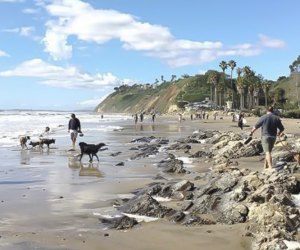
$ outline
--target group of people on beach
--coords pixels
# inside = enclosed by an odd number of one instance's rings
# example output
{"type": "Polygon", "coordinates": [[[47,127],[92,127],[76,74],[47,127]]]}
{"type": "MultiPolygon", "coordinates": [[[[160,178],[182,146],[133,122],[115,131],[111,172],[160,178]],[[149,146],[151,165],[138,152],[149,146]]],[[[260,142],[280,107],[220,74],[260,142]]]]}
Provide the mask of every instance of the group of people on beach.
{"type": "MultiPolygon", "coordinates": [[[[249,137],[250,135],[251,139],[254,133],[257,129],[261,128],[261,137],[262,145],[265,155],[264,169],[272,169],[273,165],[271,153],[275,143],[277,136],[283,135],[284,127],[282,123],[280,118],[274,113],[274,109],[271,105],[267,109],[267,113],[261,117],[259,119],[256,124],[252,127],[249,137]]],[[[72,112],[68,125],[68,130],[72,144],[73,149],[75,149],[75,146],[78,135],[83,136],[81,129],[81,124],[79,119],[72,112]]],[[[144,117],[144,112],[141,112],[139,116],[136,112],[133,116],[135,124],[137,124],[139,119],[142,124],[144,117]]],[[[241,111],[238,118],[238,126],[243,130],[244,120],[244,115],[241,111]]],[[[50,129],[47,125],[44,132],[40,136],[41,138],[46,136],[50,133],[50,129]]],[[[156,116],[155,113],[151,113],[151,117],[153,124],[156,116]]],[[[183,121],[183,117],[181,113],[179,115],[179,122],[183,121]]],[[[203,120],[205,116],[203,114],[202,118],[203,120]]],[[[208,119],[208,114],[205,118],[208,119]]],[[[192,121],[193,119],[192,115],[191,117],[192,121]]]]}
{"type": "MultiPolygon", "coordinates": [[[[144,111],[143,113],[142,111],[139,116],[138,113],[136,113],[133,115],[131,116],[133,116],[135,125],[137,125],[137,124],[140,118],[140,123],[143,123],[145,115],[144,111]]],[[[156,114],[155,112],[151,112],[151,119],[154,124],[156,118],[156,114]]]]}

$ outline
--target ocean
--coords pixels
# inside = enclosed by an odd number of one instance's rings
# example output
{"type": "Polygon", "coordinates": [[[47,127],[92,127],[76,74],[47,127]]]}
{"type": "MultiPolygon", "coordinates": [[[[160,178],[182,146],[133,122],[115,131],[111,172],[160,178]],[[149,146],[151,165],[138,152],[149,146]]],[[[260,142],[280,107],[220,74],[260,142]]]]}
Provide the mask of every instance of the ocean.
{"type": "MultiPolygon", "coordinates": [[[[40,111],[2,111],[0,114],[0,148],[15,147],[19,147],[19,140],[20,136],[30,136],[32,141],[36,141],[39,140],[39,136],[44,132],[46,126],[50,127],[50,132],[47,136],[55,139],[62,138],[69,138],[68,129],[68,122],[70,118],[70,112],[40,111]]],[[[122,124],[132,120],[132,116],[122,115],[105,115],[102,120],[100,114],[90,112],[77,112],[76,115],[81,121],[83,133],[88,136],[97,133],[105,133],[109,131],[120,130],[122,129],[122,124]]]]}

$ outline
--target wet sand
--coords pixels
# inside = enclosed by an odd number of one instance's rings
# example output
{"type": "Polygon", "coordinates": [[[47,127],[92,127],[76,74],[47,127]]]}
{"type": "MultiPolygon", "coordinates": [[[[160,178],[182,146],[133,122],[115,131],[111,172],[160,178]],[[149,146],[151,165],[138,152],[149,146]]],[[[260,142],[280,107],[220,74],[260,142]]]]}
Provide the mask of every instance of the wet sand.
{"type": "MultiPolygon", "coordinates": [[[[212,129],[242,133],[246,138],[251,128],[258,118],[246,118],[249,126],[242,131],[237,127],[237,123],[231,121],[231,117],[225,117],[221,120],[196,120],[190,121],[187,116],[186,121],[179,123],[176,117],[159,117],[153,126],[150,119],[135,127],[133,123],[129,122],[122,124],[125,130],[110,132],[100,140],[108,144],[108,150],[99,153],[100,163],[88,164],[88,157],[84,156],[82,165],[75,156],[78,152],[69,151],[69,140],[60,137],[50,150],[22,150],[18,148],[1,149],[0,188],[0,249],[8,249],[110,249],[180,249],[184,248],[193,249],[250,249],[249,238],[242,236],[244,225],[218,225],[186,227],[162,220],[144,223],[130,230],[125,231],[107,230],[98,220],[99,214],[103,215],[107,214],[112,215],[116,213],[112,206],[114,199],[132,197],[131,192],[153,182],[156,175],[161,173],[154,164],[164,157],[163,152],[154,157],[131,161],[127,159],[134,153],[128,149],[133,146],[129,142],[134,138],[153,135],[157,137],[167,137],[170,141],[190,135],[197,129],[212,129]],[[123,152],[114,158],[110,154],[117,152],[123,152]],[[125,166],[115,166],[120,162],[124,162],[125,166]]],[[[202,172],[209,171],[210,163],[194,161],[189,175],[163,175],[168,179],[186,179],[194,181],[195,176],[202,172]]],[[[238,159],[239,167],[262,171],[261,156],[242,159],[238,159]]],[[[283,123],[286,128],[286,133],[299,135],[299,124],[297,120],[289,119],[283,119],[283,123]]],[[[99,140],[96,135],[81,138],[86,141],[99,140]]],[[[204,145],[192,146],[195,151],[204,145]]],[[[255,136],[259,137],[261,132],[257,131],[255,136]]]]}

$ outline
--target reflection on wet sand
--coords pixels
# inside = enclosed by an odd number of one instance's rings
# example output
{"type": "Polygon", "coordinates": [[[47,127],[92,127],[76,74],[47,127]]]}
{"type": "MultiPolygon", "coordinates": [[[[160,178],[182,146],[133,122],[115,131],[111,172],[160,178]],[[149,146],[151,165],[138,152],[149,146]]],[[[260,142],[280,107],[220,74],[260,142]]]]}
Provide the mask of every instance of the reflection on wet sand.
{"type": "Polygon", "coordinates": [[[88,176],[103,177],[103,175],[101,171],[100,171],[98,167],[99,165],[99,163],[90,163],[88,164],[81,164],[80,170],[79,172],[79,176],[88,176]]]}
{"type": "Polygon", "coordinates": [[[74,156],[73,157],[69,157],[68,162],[68,167],[72,169],[78,169],[80,168],[82,164],[78,159],[78,157],[74,156]]]}
{"type": "Polygon", "coordinates": [[[77,170],[79,169],[79,176],[92,176],[101,177],[104,175],[100,172],[99,167],[99,163],[90,163],[84,164],[78,160],[78,155],[76,155],[72,157],[69,157],[68,162],[68,166],[70,169],[77,170]]]}
{"type": "Polygon", "coordinates": [[[155,125],[153,123],[151,126],[151,130],[154,131],[155,131],[155,125]]]}
{"type": "Polygon", "coordinates": [[[30,165],[30,151],[26,150],[21,150],[20,160],[20,164],[23,165],[30,165]]]}

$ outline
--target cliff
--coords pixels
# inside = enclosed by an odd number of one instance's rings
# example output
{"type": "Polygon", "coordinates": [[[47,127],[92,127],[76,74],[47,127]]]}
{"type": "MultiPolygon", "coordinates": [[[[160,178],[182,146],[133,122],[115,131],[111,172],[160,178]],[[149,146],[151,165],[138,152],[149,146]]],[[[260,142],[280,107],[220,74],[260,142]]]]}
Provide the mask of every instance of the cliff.
{"type": "MultiPolygon", "coordinates": [[[[173,82],[164,82],[160,84],[148,84],[140,85],[136,84],[132,86],[125,85],[115,88],[115,91],[111,94],[95,108],[95,112],[112,113],[131,113],[150,112],[154,110],[159,113],[169,113],[178,110],[177,103],[190,102],[199,102],[211,96],[211,86],[208,82],[209,74],[212,73],[222,74],[220,72],[214,71],[208,71],[205,75],[186,76],[173,82]]],[[[278,108],[289,109],[298,108],[298,103],[300,103],[300,95],[299,90],[300,76],[282,76],[276,81],[270,81],[271,86],[268,92],[268,103],[274,105],[278,108]]],[[[261,93],[259,105],[264,106],[265,101],[263,91],[261,93]]],[[[239,96],[235,87],[234,87],[235,97],[239,102],[239,96]]],[[[230,89],[230,79],[227,79],[226,84],[228,89],[230,89]]],[[[236,81],[234,78],[233,83],[235,86],[236,81]]]]}
{"type": "Polygon", "coordinates": [[[189,101],[198,101],[202,100],[209,95],[209,87],[206,80],[207,76],[202,75],[196,76],[186,76],[185,78],[170,82],[164,82],[160,84],[151,84],[127,86],[122,86],[118,88],[96,107],[95,111],[98,112],[121,113],[134,113],[143,111],[146,112],[150,112],[153,110],[160,113],[166,113],[175,111],[177,108],[177,102],[182,100],[189,101]]]}

